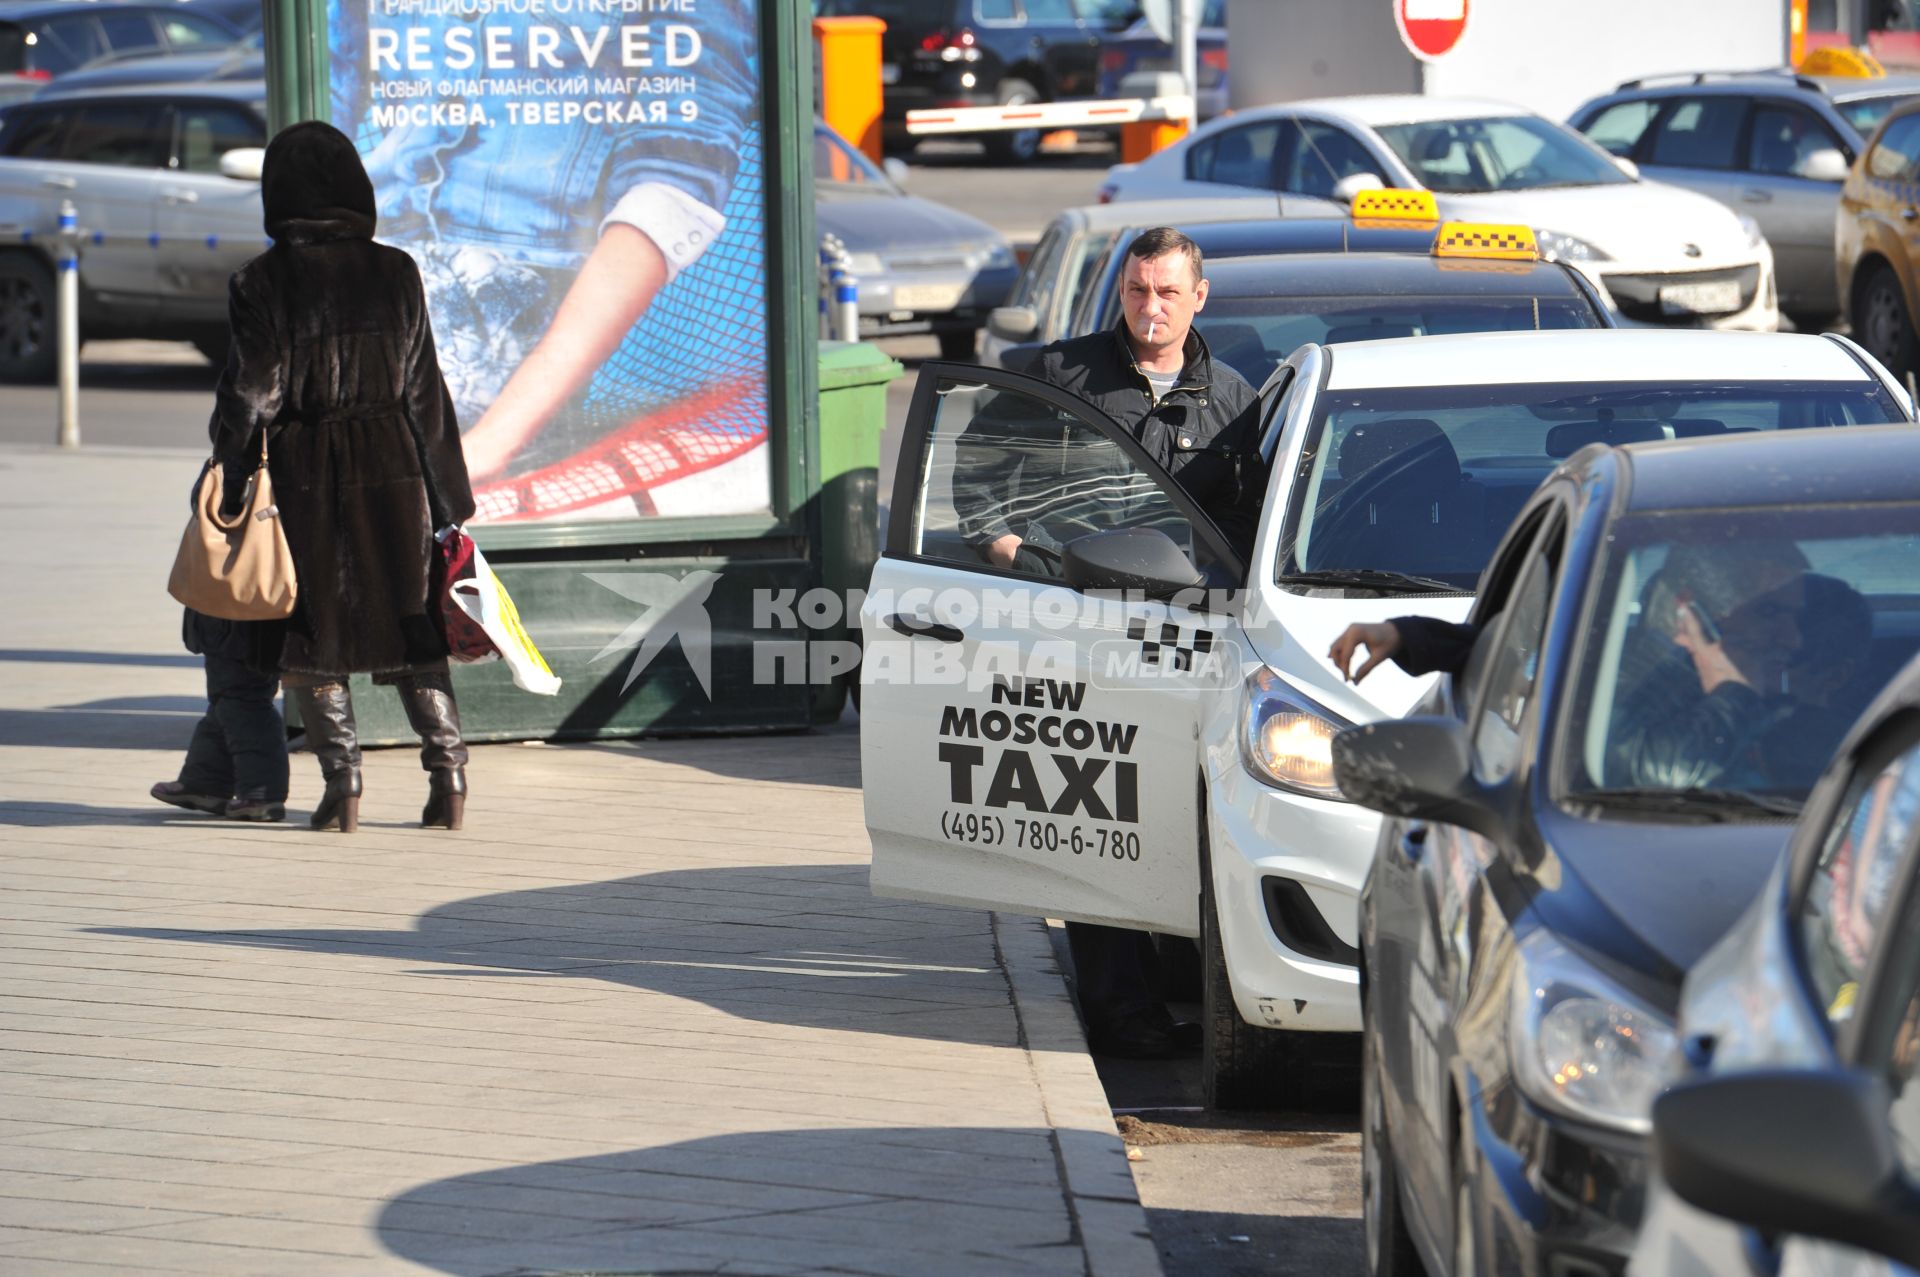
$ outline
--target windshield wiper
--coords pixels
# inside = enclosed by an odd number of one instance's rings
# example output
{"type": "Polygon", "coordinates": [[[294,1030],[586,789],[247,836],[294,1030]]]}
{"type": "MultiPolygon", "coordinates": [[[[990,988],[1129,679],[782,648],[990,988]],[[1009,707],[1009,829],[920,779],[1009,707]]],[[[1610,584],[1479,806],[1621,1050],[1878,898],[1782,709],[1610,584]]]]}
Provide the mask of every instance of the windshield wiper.
{"type": "Polygon", "coordinates": [[[1802,801],[1785,795],[1712,788],[1676,789],[1644,788],[1626,788],[1585,791],[1570,796],[1595,805],[1629,807],[1640,810],[1680,814],[1694,814],[1719,822],[1757,815],[1794,818],[1801,814],[1802,801]]]}
{"type": "Polygon", "coordinates": [[[1436,593],[1466,594],[1472,590],[1432,578],[1386,570],[1352,568],[1294,572],[1280,575],[1277,583],[1284,585],[1341,587],[1345,586],[1411,593],[1436,593]]]}

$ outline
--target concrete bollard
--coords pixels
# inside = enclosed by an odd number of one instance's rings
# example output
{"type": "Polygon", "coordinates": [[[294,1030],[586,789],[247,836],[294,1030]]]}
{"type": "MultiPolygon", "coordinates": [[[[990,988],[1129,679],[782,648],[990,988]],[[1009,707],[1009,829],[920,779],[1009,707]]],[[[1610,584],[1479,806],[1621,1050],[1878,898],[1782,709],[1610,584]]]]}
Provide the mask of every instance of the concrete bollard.
{"type": "Polygon", "coordinates": [[[59,212],[56,287],[56,346],[58,401],[58,445],[63,448],[78,448],[80,444],[78,415],[79,301],[77,268],[79,245],[76,208],[71,201],[63,201],[59,212]]]}

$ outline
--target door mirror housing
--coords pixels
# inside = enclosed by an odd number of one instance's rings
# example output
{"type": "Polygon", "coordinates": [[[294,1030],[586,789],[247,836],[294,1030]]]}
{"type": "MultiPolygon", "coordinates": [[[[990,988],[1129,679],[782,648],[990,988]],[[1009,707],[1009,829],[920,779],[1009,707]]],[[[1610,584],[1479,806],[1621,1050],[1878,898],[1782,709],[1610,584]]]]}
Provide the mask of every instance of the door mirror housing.
{"type": "Polygon", "coordinates": [[[1715,1077],[1677,1085],[1654,1100],[1653,1138],[1663,1176],[1675,1194],[1695,1207],[1770,1233],[1798,1233],[1872,1251],[1909,1266],[1920,1265],[1920,1196],[1905,1177],[1891,1131],[1888,1088],[1878,1076],[1836,1070],[1771,1070],[1715,1077]]]}
{"type": "Polygon", "coordinates": [[[1849,175],[1850,167],[1843,153],[1835,148],[1822,148],[1807,155],[1798,166],[1798,176],[1813,181],[1832,183],[1843,183],[1849,175]]]}
{"type": "Polygon", "coordinates": [[[1363,191],[1384,188],[1388,184],[1378,174],[1371,172],[1363,172],[1350,175],[1339,180],[1332,189],[1330,198],[1337,203],[1350,204],[1356,195],[1363,191]]]}
{"type": "Polygon", "coordinates": [[[1079,590],[1135,591],[1154,599],[1169,599],[1185,591],[1203,587],[1206,581],[1200,571],[1171,538],[1157,528],[1117,529],[1076,538],[1063,548],[1062,575],[1067,584],[1079,590]]]}
{"type": "Polygon", "coordinates": [[[1038,330],[1039,320],[1037,313],[1032,306],[1019,305],[995,307],[989,314],[987,327],[995,336],[1010,342],[1023,342],[1033,337],[1038,330]]]}
{"type": "Polygon", "coordinates": [[[909,165],[903,160],[894,156],[889,156],[884,158],[882,166],[885,176],[896,185],[903,186],[908,182],[911,172],[909,165]]]}
{"type": "Polygon", "coordinates": [[[1618,168],[1631,179],[1638,181],[1641,177],[1641,172],[1637,163],[1631,159],[1624,156],[1612,155],[1611,159],[1618,168]]]}
{"type": "Polygon", "coordinates": [[[221,155],[218,163],[219,171],[223,176],[236,180],[258,182],[262,175],[265,149],[257,147],[243,147],[226,151],[221,155]]]}
{"type": "Polygon", "coordinates": [[[1510,826],[1507,811],[1510,789],[1507,784],[1490,787],[1480,783],[1473,773],[1471,743],[1466,726],[1452,717],[1427,715],[1367,724],[1338,732],[1331,744],[1335,784],[1352,803],[1392,816],[1461,826],[1496,840],[1510,826]]]}

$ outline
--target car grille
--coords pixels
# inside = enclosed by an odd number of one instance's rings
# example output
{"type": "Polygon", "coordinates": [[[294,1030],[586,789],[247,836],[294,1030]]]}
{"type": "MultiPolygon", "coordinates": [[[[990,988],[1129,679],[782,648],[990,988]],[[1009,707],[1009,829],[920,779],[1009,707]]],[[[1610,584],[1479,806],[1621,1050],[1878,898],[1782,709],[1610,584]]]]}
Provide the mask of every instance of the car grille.
{"type": "Polygon", "coordinates": [[[1662,287],[1687,284],[1735,281],[1739,284],[1739,305],[1731,310],[1717,313],[1726,314],[1744,310],[1753,303],[1759,283],[1760,269],[1757,264],[1737,268],[1707,271],[1638,274],[1606,274],[1602,277],[1607,290],[1621,314],[1636,321],[1684,326],[1712,315],[1669,315],[1661,309],[1659,292],[1662,287]]]}

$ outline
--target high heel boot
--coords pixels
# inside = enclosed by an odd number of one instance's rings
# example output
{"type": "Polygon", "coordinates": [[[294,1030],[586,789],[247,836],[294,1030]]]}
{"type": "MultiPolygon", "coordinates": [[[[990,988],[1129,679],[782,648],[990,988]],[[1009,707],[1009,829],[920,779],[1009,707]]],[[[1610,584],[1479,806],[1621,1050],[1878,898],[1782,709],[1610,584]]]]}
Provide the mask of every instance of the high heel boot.
{"type": "Polygon", "coordinates": [[[461,830],[467,789],[464,767],[469,755],[461,735],[459,716],[448,675],[442,671],[403,676],[395,681],[412,728],[421,737],[421,764],[430,776],[429,798],[422,812],[421,827],[461,830]]]}
{"type": "Polygon", "coordinates": [[[322,799],[310,817],[310,827],[316,831],[338,828],[341,833],[357,831],[359,802],[362,791],[361,758],[354,715],[347,685],[343,682],[287,689],[289,695],[297,697],[309,747],[319,761],[326,786],[322,799]]]}

